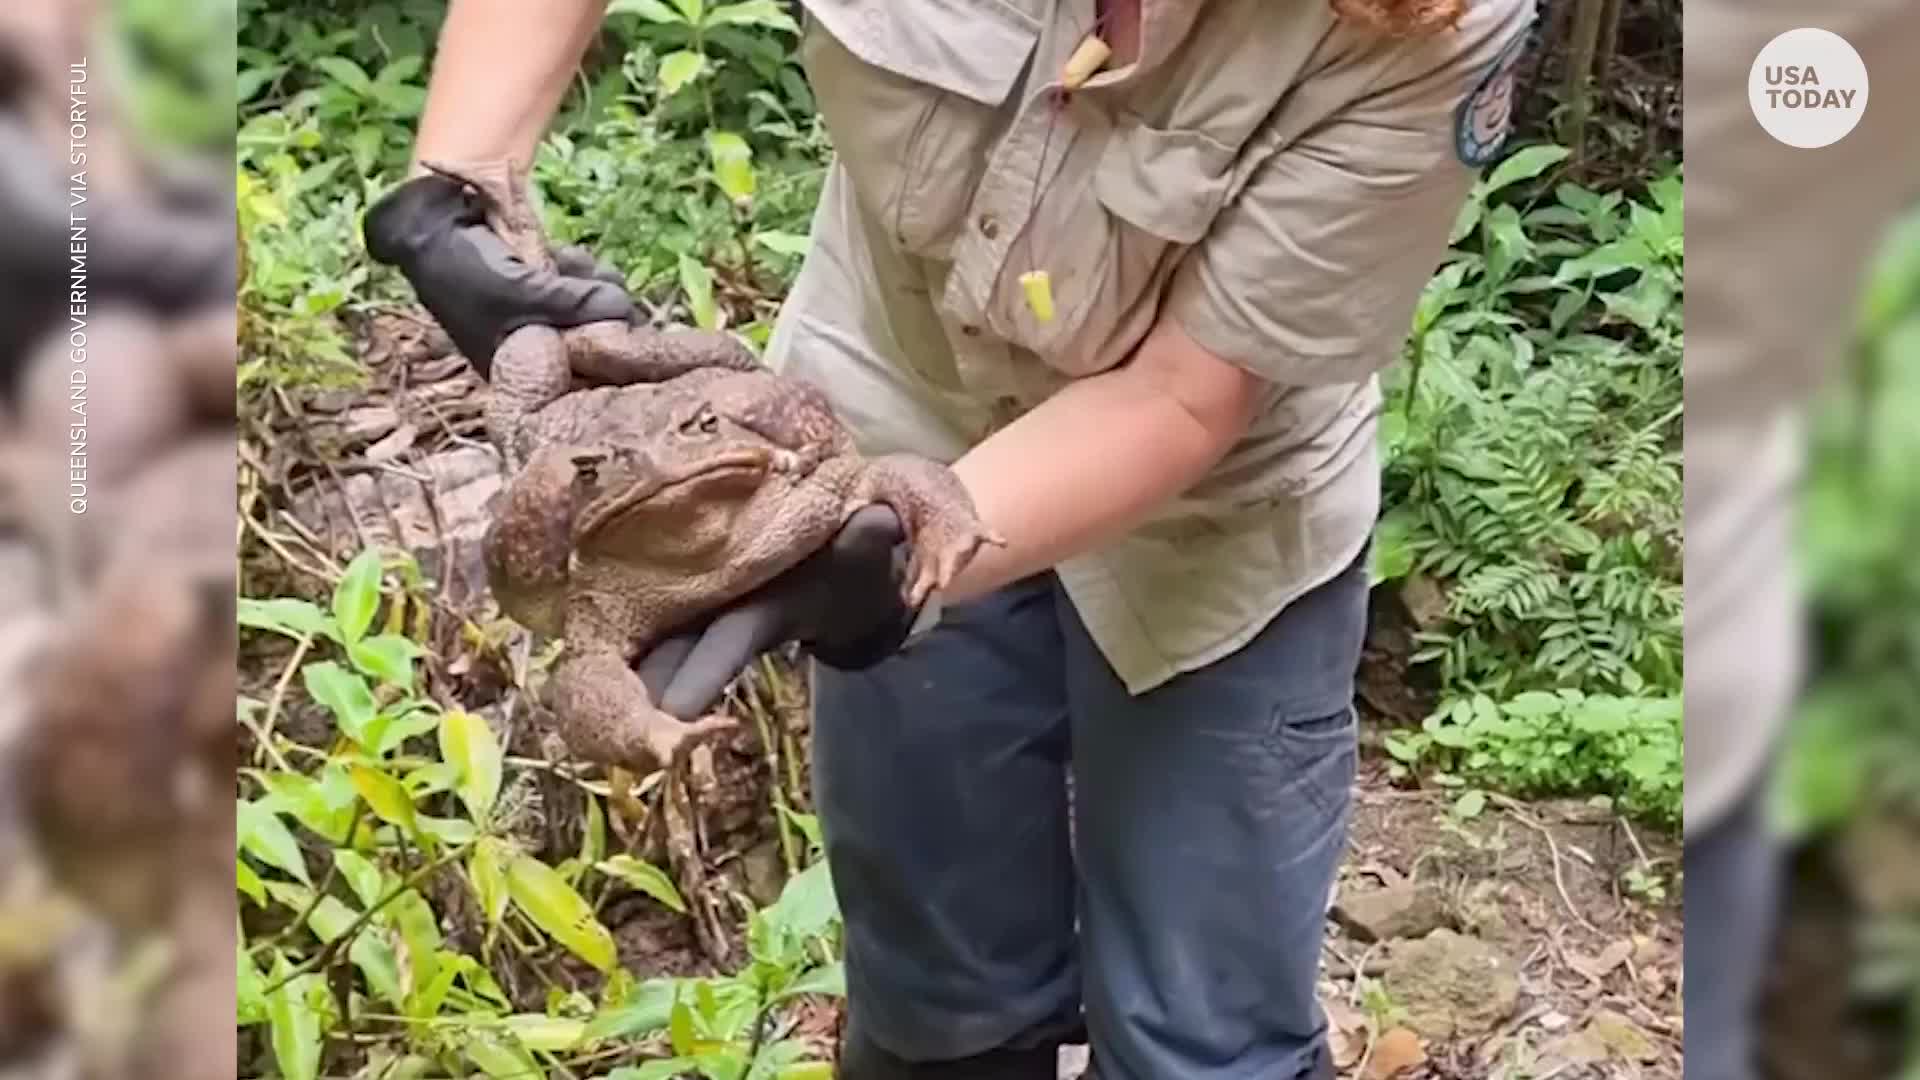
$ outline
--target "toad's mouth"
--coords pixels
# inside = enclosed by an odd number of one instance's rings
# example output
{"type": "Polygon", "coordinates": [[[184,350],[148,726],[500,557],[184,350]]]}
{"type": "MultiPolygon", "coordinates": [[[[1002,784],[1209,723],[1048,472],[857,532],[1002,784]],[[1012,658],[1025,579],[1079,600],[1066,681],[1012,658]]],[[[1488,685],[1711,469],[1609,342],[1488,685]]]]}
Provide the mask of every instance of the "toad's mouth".
{"type": "Polygon", "coordinates": [[[768,473],[792,471],[794,454],[757,446],[725,451],[661,474],[654,482],[635,484],[618,493],[597,501],[582,511],[577,530],[584,535],[637,508],[694,486],[705,488],[729,481],[761,481],[768,473]]]}

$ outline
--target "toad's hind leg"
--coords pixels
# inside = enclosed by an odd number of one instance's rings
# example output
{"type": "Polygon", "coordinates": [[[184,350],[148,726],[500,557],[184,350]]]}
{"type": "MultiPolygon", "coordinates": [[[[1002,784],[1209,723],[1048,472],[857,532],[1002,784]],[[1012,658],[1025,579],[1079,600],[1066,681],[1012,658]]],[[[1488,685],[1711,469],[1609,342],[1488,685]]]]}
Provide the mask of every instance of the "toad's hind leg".
{"type": "Polygon", "coordinates": [[[650,699],[646,686],[618,652],[607,648],[568,653],[554,669],[549,686],[549,702],[558,719],[562,738],[575,756],[592,762],[619,767],[640,775],[679,764],[696,745],[737,725],[730,717],[712,716],[685,723],[659,709],[650,699]]]}
{"type": "Polygon", "coordinates": [[[691,372],[706,369],[749,371],[758,369],[759,361],[742,342],[723,332],[686,329],[666,331],[614,321],[579,326],[564,332],[571,370],[586,380],[617,386],[666,381],[691,372]]]}
{"type": "Polygon", "coordinates": [[[886,503],[900,517],[911,551],[905,596],[909,606],[918,607],[935,589],[945,589],[985,546],[1005,546],[1005,539],[980,521],[969,493],[950,469],[934,460],[908,454],[892,454],[869,461],[854,487],[853,509],[872,502],[886,503]]]}

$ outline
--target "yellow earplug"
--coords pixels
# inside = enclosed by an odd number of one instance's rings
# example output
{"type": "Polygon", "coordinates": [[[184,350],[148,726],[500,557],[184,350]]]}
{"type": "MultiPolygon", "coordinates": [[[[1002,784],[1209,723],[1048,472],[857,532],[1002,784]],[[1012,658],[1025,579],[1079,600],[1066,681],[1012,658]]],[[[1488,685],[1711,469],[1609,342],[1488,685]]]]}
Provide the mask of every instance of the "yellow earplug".
{"type": "Polygon", "coordinates": [[[1064,88],[1069,91],[1077,89],[1104,65],[1111,55],[1111,47],[1099,37],[1090,35],[1081,42],[1067,62],[1062,72],[1061,81],[1064,88]]]}

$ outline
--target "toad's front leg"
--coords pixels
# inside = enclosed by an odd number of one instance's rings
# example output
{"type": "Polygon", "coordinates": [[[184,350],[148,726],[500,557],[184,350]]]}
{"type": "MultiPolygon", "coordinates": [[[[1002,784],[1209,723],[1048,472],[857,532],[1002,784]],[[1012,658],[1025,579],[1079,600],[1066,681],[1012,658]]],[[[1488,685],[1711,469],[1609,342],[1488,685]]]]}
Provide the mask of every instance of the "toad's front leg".
{"type": "Polygon", "coordinates": [[[566,394],[572,387],[567,351],[561,332],[549,326],[535,324],[522,327],[506,335],[493,356],[485,422],[489,438],[506,460],[509,471],[519,470],[531,448],[522,445],[521,427],[529,415],[566,394]]]}
{"type": "Polygon", "coordinates": [[[980,520],[970,496],[951,469],[935,461],[915,455],[891,454],[867,462],[851,485],[848,513],[875,501],[890,506],[900,518],[911,551],[905,599],[915,609],[936,589],[945,589],[985,546],[1005,546],[1006,540],[980,520]]]}
{"type": "Polygon", "coordinates": [[[602,322],[572,328],[564,332],[570,369],[584,379],[603,384],[619,386],[666,381],[691,372],[708,369],[750,371],[760,369],[758,358],[741,342],[728,333],[695,329],[662,330],[620,322],[602,322]]]}

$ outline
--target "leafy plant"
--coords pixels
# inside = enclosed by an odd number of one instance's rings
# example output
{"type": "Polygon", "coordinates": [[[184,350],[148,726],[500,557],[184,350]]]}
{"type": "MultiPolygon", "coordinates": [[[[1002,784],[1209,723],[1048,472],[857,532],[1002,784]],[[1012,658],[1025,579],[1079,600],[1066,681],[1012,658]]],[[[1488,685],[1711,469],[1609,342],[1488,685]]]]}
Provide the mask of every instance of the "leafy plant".
{"type": "Polygon", "coordinates": [[[1562,686],[1631,694],[1676,688],[1680,676],[1678,555],[1680,527],[1678,308],[1680,195],[1677,178],[1655,185],[1653,206],[1560,184],[1550,205],[1524,210],[1491,197],[1543,171],[1565,154],[1556,147],[1532,147],[1508,159],[1479,185],[1455,229],[1456,241],[1478,239],[1477,250],[1457,250],[1426,289],[1415,318],[1410,361],[1383,426],[1390,511],[1383,523],[1375,579],[1388,580],[1418,572],[1445,583],[1446,610],[1436,625],[1424,628],[1417,660],[1438,660],[1445,685],[1497,695],[1562,686]]]}
{"type": "MultiPolygon", "coordinates": [[[[485,719],[423,696],[414,672],[425,650],[409,633],[427,617],[414,566],[368,551],[352,560],[325,607],[299,598],[241,600],[241,626],[292,640],[295,651],[280,684],[326,712],[336,737],[324,751],[277,740],[259,702],[242,702],[267,763],[243,773],[250,793],[237,800],[237,887],[243,899],[237,1014],[241,1027],[265,1024],[279,1074],[297,1080],[320,1076],[329,1035],[372,1022],[399,1024],[395,1038],[409,1055],[490,1076],[540,1076],[573,1056],[602,1050],[606,1041],[671,1029],[676,1065],[639,1065],[654,1077],[693,1072],[716,1078],[803,1075],[799,1043],[768,1035],[776,1007],[802,994],[838,993],[837,912],[822,861],[792,878],[777,905],[754,914],[748,933],[752,964],[727,979],[633,981],[619,969],[616,944],[590,898],[617,887],[640,893],[683,915],[688,907],[665,872],[627,854],[604,856],[604,824],[590,827],[583,855],[552,866],[513,832],[505,801],[511,761],[485,719]],[[516,1011],[486,958],[500,948],[531,955],[558,946],[607,978],[599,1001],[561,994],[544,1014],[516,1011]],[[442,930],[448,885],[470,902],[484,930],[477,954],[458,947],[442,930]],[[383,597],[385,570],[396,570],[398,585],[383,597]],[[291,764],[294,751],[307,755],[308,768],[291,764]]],[[[597,801],[589,818],[605,821],[597,801]]]]}
{"type": "MultiPolygon", "coordinates": [[[[1429,717],[1418,731],[1389,734],[1385,745],[1399,771],[1420,767],[1435,770],[1442,784],[1498,785],[1521,795],[1610,793],[1622,809],[1668,827],[1680,821],[1683,754],[1679,698],[1625,698],[1562,690],[1556,692],[1530,691],[1502,703],[1482,695],[1458,700],[1429,717]]],[[[1477,791],[1467,791],[1455,807],[1460,817],[1473,817],[1484,803],[1477,791]]]]}

